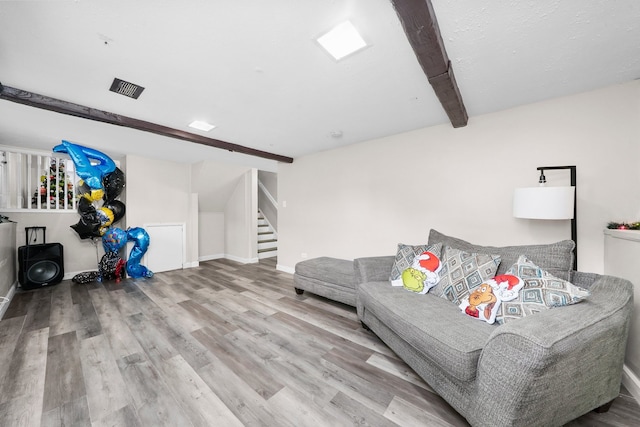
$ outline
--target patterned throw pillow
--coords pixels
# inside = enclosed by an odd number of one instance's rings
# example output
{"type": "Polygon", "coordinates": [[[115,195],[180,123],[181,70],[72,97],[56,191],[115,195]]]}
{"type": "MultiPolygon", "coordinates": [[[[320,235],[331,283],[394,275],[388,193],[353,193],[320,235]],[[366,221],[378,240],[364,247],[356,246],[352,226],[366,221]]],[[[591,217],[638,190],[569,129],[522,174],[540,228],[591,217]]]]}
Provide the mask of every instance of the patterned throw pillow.
{"type": "Polygon", "coordinates": [[[403,286],[407,289],[414,292],[424,294],[439,281],[440,277],[438,274],[442,266],[440,259],[442,247],[441,242],[433,245],[422,245],[414,246],[402,244],[398,244],[397,254],[391,272],[390,279],[392,286],[403,286]]]}
{"type": "Polygon", "coordinates": [[[512,301],[504,302],[497,313],[496,320],[500,324],[531,315],[550,308],[563,306],[578,303],[590,295],[588,290],[574,285],[567,281],[556,277],[539,267],[522,255],[514,265],[509,268],[508,273],[520,277],[524,283],[524,288],[520,290],[518,297],[512,301]]]}
{"type": "Polygon", "coordinates": [[[472,292],[467,297],[463,299],[459,307],[464,313],[474,318],[493,324],[501,304],[505,301],[509,301],[517,298],[519,291],[524,285],[524,281],[516,276],[508,274],[496,276],[486,281],[472,292]]]}
{"type": "Polygon", "coordinates": [[[500,256],[487,254],[465,252],[461,250],[446,247],[443,267],[440,273],[441,280],[433,290],[435,294],[452,302],[458,305],[472,292],[487,280],[494,277],[500,262],[500,256]]]}

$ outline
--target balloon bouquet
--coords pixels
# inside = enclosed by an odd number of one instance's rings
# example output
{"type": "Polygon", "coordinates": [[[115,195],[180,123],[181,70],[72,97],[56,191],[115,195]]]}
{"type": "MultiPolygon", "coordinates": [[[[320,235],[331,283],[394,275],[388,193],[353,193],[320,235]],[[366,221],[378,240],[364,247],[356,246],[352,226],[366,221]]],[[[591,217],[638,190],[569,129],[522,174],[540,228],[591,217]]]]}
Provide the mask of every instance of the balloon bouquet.
{"type": "Polygon", "coordinates": [[[53,147],[53,152],[69,154],[75,166],[76,174],[83,179],[79,182],[78,191],[79,197],[77,210],[81,217],[77,224],[71,226],[77,233],[81,239],[94,238],[101,238],[105,253],[99,263],[99,271],[80,273],[71,280],[80,283],[86,283],[97,280],[120,280],[124,275],[126,265],[126,273],[132,278],[152,277],[154,273],[139,263],[149,246],[149,236],[144,228],[136,227],[125,230],[111,226],[123,218],[126,210],[124,203],[116,199],[125,187],[125,175],[116,165],[110,157],[99,151],[62,140],[62,144],[53,147]],[[119,252],[130,240],[134,245],[126,263],[119,257],[119,252]]]}

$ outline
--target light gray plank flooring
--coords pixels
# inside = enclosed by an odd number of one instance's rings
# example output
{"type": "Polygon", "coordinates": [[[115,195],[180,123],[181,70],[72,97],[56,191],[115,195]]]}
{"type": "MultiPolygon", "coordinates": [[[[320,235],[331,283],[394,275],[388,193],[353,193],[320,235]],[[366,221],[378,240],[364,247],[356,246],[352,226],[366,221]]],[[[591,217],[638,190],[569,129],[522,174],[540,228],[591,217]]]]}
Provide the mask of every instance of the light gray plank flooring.
{"type": "MultiPolygon", "coordinates": [[[[63,426],[288,426],[467,426],[467,422],[444,401],[372,333],[362,329],[353,308],[309,294],[295,295],[291,274],[276,271],[274,259],[246,266],[227,260],[206,261],[197,268],[156,274],[153,278],[80,285],[67,281],[52,287],[26,292],[18,291],[0,324],[0,426],[58,427],[63,426]]],[[[591,413],[571,422],[568,426],[640,426],[640,407],[624,388],[607,414],[591,413]]]]}

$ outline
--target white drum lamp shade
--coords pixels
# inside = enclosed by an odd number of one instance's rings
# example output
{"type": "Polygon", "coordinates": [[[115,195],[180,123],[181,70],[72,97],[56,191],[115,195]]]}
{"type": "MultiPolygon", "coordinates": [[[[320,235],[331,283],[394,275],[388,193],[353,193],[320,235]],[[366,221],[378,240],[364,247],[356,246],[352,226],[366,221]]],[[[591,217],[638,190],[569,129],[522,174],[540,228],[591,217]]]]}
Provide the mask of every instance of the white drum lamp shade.
{"type": "Polygon", "coordinates": [[[571,220],[571,238],[575,243],[574,254],[574,269],[577,270],[578,262],[577,206],[577,166],[543,166],[536,169],[540,171],[539,187],[518,188],[514,191],[513,208],[513,216],[517,218],[549,220],[571,220]],[[569,170],[571,186],[551,187],[545,187],[546,179],[544,174],[545,170],[569,170]]]}
{"type": "Polygon", "coordinates": [[[539,186],[541,187],[519,188],[515,189],[513,203],[513,216],[517,218],[555,220],[574,219],[575,186],[563,187],[551,187],[539,186]]]}

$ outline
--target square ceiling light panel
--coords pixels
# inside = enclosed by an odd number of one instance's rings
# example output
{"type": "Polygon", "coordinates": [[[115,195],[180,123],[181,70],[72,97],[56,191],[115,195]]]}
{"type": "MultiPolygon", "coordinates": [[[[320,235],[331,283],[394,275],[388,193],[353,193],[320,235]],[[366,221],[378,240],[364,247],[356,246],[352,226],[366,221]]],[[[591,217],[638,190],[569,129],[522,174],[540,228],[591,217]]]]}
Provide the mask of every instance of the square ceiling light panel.
{"type": "Polygon", "coordinates": [[[367,44],[350,21],[345,21],[317,39],[318,43],[326,50],[337,60],[339,60],[366,47],[367,44]]]}
{"type": "Polygon", "coordinates": [[[188,125],[188,126],[192,128],[207,132],[215,128],[215,125],[210,124],[206,122],[197,120],[192,122],[188,125]]]}

